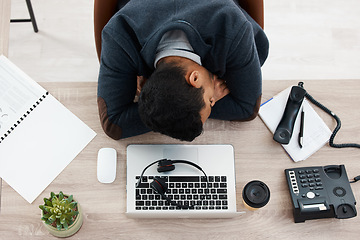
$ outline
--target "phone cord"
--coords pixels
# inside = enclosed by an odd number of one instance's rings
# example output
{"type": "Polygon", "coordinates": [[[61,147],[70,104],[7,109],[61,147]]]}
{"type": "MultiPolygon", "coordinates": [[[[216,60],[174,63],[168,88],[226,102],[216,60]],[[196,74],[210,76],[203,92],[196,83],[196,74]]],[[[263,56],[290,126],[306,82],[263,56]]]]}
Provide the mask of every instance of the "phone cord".
{"type": "MultiPolygon", "coordinates": [[[[349,148],[351,147],[356,148],[360,148],[360,144],[352,143],[335,144],[334,141],[334,139],[341,127],[341,121],[339,117],[334,113],[323,105],[314,99],[310,94],[306,92],[305,95],[305,97],[311,101],[314,104],[331,116],[336,120],[337,124],[337,125],[333,131],[331,137],[330,135],[329,144],[330,146],[336,148],[349,148]]],[[[302,88],[303,83],[301,82],[299,82],[299,86],[301,86],[302,88]]]]}

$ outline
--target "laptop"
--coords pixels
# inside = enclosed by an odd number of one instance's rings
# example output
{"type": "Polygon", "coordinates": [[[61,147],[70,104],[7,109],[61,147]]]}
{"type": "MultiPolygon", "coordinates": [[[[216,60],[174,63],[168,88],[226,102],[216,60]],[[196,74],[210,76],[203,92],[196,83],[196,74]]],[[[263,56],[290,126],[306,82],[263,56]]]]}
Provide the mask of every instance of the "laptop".
{"type": "Polygon", "coordinates": [[[127,147],[127,216],[134,218],[230,218],[240,215],[236,208],[236,195],[234,159],[234,150],[232,145],[152,145],[132,144],[127,147]],[[151,164],[161,159],[166,159],[174,161],[179,160],[189,161],[200,167],[202,171],[190,164],[182,163],[174,163],[175,169],[171,171],[163,172],[158,173],[158,167],[157,163],[151,164]],[[154,178],[163,180],[165,194],[160,194],[151,187],[151,183],[156,179],[154,178]]]}

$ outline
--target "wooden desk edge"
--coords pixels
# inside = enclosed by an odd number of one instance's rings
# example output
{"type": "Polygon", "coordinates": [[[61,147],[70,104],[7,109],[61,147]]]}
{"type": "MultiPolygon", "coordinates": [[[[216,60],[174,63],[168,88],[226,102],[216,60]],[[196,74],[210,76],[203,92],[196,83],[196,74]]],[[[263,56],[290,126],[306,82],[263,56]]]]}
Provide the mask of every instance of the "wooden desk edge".
{"type": "MultiPolygon", "coordinates": [[[[10,23],[11,5],[11,0],[0,0],[0,55],[4,54],[2,55],[8,56],[9,38],[10,23]]],[[[0,177],[0,213],[1,211],[1,194],[2,184],[2,180],[0,177]]]]}
{"type": "Polygon", "coordinates": [[[0,0],[0,55],[2,54],[6,56],[8,56],[9,38],[10,23],[11,5],[11,0],[0,0]]]}

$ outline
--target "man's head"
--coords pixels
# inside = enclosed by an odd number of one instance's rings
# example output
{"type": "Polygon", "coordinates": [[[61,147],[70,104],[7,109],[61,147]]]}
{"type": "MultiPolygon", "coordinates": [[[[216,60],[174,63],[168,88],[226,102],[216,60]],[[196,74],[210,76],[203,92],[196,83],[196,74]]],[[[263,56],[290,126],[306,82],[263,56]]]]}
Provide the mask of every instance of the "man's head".
{"type": "Polygon", "coordinates": [[[213,98],[214,92],[214,84],[212,74],[204,68],[193,61],[179,57],[171,57],[170,60],[162,60],[157,67],[142,89],[139,99],[139,113],[141,118],[146,125],[154,131],[185,141],[191,141],[202,133],[203,129],[203,124],[209,116],[211,112],[211,107],[216,103],[213,98]]]}

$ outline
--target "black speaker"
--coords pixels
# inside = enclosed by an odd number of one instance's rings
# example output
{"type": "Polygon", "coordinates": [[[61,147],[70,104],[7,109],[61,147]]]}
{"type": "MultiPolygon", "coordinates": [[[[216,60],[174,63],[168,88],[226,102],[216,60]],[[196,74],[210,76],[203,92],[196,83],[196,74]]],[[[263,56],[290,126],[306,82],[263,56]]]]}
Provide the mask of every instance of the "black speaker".
{"type": "Polygon", "coordinates": [[[338,197],[342,197],[346,195],[346,190],[342,187],[335,187],[333,190],[334,195],[338,197]]]}

